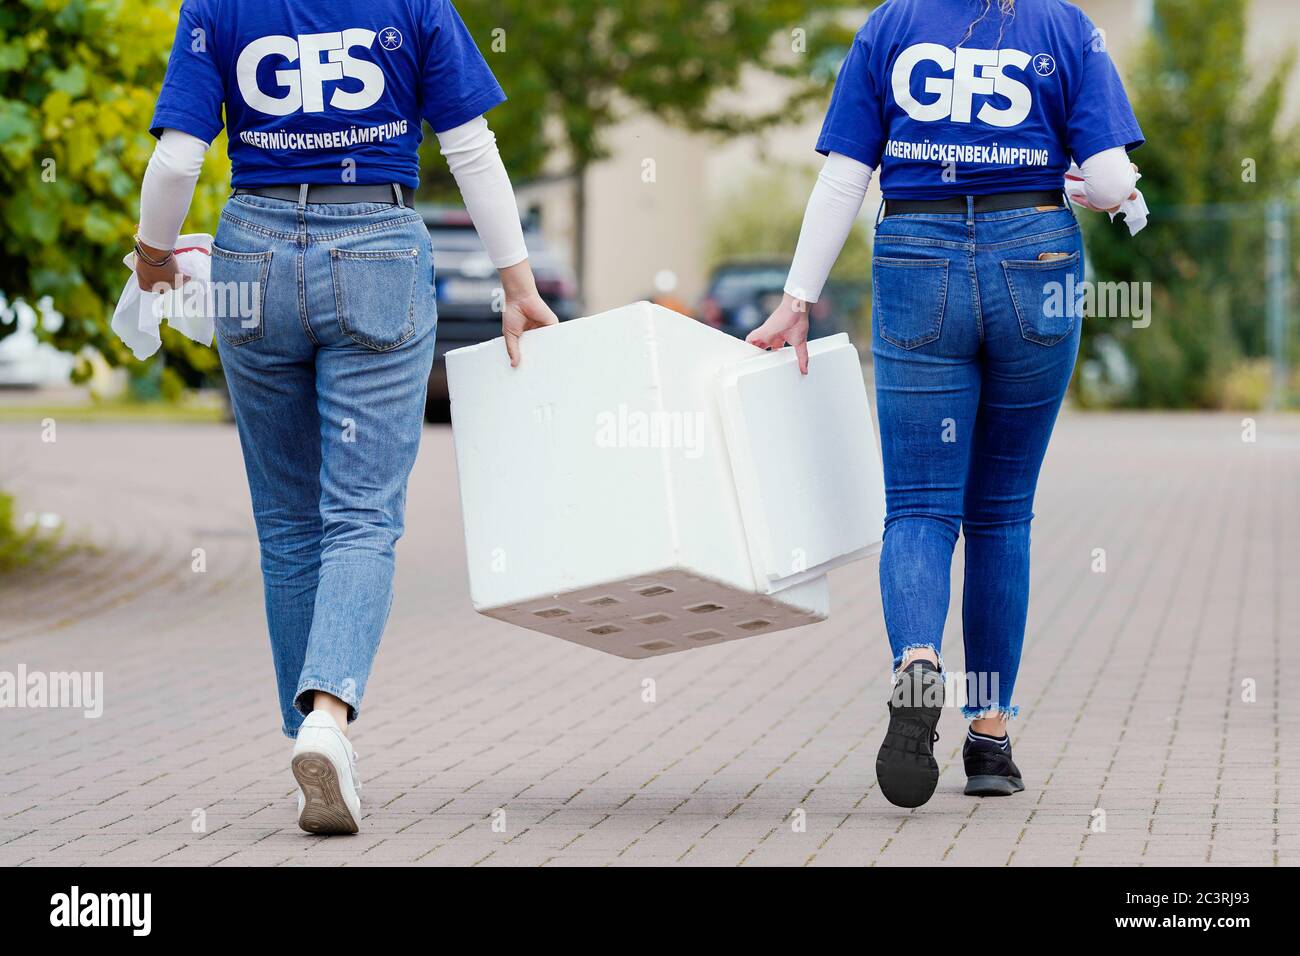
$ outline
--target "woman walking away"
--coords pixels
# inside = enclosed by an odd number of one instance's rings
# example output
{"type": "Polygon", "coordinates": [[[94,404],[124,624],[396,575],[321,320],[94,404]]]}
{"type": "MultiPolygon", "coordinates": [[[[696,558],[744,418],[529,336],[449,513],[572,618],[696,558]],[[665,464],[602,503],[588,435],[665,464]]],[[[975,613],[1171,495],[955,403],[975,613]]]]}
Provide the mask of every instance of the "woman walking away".
{"type": "Polygon", "coordinates": [[[1126,154],[1144,140],[1100,33],[1077,7],[1060,0],[886,0],[859,31],[840,72],[817,148],[827,158],[808,206],[782,304],[748,340],[768,349],[791,343],[807,372],[808,304],[816,301],[863,200],[873,169],[880,168],[884,205],[876,227],[873,255],[872,348],[888,505],[879,582],[896,681],[888,704],[890,721],[875,764],[881,791],[895,805],[915,808],[930,799],[939,778],[932,747],[945,693],[940,647],[949,601],[950,565],[959,530],[966,540],[962,616],[966,668],[964,716],[972,720],[962,747],[969,795],[1008,795],[1025,788],[1007,734],[1027,618],[1031,508],[1039,471],[1076,360],[1082,321],[1075,294],[1084,276],[1079,227],[1062,194],[1063,176],[1073,157],[1082,167],[1089,206],[1110,209],[1134,194],[1135,171],[1126,154]]]}
{"type": "Polygon", "coordinates": [[[299,785],[299,826],[313,833],[355,833],[361,820],[359,779],[347,728],[357,715],[391,604],[395,543],[402,533],[406,486],[419,444],[436,324],[430,234],[409,204],[417,184],[421,120],[430,123],[503,285],[503,330],[512,364],[518,364],[521,332],[557,321],[536,291],[511,185],[483,114],[506,99],[450,0],[185,0],[151,130],[159,141],[144,178],[136,249],[138,282],[146,289],[181,281],[172,253],[208,146],[226,126],[234,192],[223,210],[212,253],[212,282],[219,348],[242,446],[260,544],[265,604],[285,735],[296,739],[291,766],[299,785]]]}

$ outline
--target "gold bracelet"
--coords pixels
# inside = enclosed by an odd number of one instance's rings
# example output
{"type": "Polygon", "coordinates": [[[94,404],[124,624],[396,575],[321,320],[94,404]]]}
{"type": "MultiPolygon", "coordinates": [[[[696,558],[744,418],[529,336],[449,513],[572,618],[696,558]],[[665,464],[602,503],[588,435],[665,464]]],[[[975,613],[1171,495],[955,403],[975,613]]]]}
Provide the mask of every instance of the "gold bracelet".
{"type": "Polygon", "coordinates": [[[173,257],[173,252],[169,250],[160,260],[154,260],[143,250],[139,236],[137,234],[134,238],[134,250],[136,255],[146,264],[156,268],[164,266],[173,257]]]}

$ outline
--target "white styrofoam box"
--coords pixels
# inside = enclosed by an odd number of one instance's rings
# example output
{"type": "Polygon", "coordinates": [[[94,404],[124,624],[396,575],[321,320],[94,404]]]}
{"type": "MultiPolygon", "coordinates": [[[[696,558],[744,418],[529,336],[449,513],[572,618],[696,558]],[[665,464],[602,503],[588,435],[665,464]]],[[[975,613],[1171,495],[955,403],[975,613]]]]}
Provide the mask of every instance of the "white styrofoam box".
{"type": "MultiPolygon", "coordinates": [[[[807,509],[819,531],[803,547],[820,561],[780,573],[780,551],[800,536],[797,528],[767,523],[756,540],[745,515],[774,491],[773,478],[750,476],[737,487],[732,461],[746,468],[767,468],[768,456],[754,450],[753,405],[769,379],[780,389],[785,355],[756,355],[753,346],[676,313],[644,302],[528,333],[522,340],[522,366],[511,370],[502,339],[447,353],[447,369],[473,604],[484,614],[614,654],[639,659],[824,620],[830,608],[825,569],[868,549],[872,542],[826,532],[844,506],[823,493],[807,509]],[[730,434],[749,435],[748,450],[728,451],[730,434]]],[[[792,393],[804,423],[822,415],[871,431],[869,414],[855,423],[856,406],[815,408],[807,400],[829,401],[830,392],[820,386],[792,393]]],[[[830,346],[818,346],[813,375],[844,360],[830,346]]],[[[814,448],[805,465],[817,472],[819,443],[799,442],[814,448]]],[[[870,473],[860,483],[873,488],[870,473]]]]}

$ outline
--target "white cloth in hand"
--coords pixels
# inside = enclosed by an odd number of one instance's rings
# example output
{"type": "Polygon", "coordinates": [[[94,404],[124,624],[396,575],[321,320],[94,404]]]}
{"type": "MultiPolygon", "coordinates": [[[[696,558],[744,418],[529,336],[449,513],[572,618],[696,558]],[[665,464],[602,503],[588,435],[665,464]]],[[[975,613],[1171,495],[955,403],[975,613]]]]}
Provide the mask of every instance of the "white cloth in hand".
{"type": "Polygon", "coordinates": [[[188,278],[180,289],[161,294],[140,289],[135,273],[135,252],[128,253],[123,262],[130,272],[112,319],[110,327],[138,360],[146,359],[157,352],[161,345],[160,325],[163,320],[183,335],[204,346],[211,346],[215,331],[210,292],[212,235],[206,234],[185,234],[178,237],[174,253],[178,267],[188,278]]]}
{"type": "Polygon", "coordinates": [[[1082,168],[1073,162],[1065,174],[1064,189],[1071,202],[1088,209],[1107,212],[1112,222],[1117,214],[1123,213],[1130,235],[1134,235],[1147,225],[1149,211],[1141,191],[1136,189],[1136,183],[1142,175],[1134,171],[1125,151],[1122,147],[1097,154],[1085,161],[1082,168]],[[1127,198],[1135,193],[1134,198],[1127,198]]]}

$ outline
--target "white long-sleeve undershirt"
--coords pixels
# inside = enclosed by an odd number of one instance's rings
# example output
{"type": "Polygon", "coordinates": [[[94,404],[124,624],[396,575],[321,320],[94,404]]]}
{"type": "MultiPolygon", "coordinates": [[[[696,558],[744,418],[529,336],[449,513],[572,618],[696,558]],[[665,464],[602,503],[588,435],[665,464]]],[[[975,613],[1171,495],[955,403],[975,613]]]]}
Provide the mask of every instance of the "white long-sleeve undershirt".
{"type": "Polygon", "coordinates": [[[808,201],[795,254],[785,287],[785,293],[807,302],[816,302],[851,230],[862,204],[873,173],[872,168],[843,154],[831,152],[827,157],[808,201]]]}
{"type": "MultiPolygon", "coordinates": [[[[827,157],[808,201],[795,254],[785,287],[785,293],[807,302],[817,301],[859,213],[873,173],[872,168],[843,154],[831,152],[827,157]]],[[[1114,147],[1088,157],[1079,168],[1089,205],[1099,209],[1112,209],[1128,198],[1135,188],[1136,176],[1124,147],[1114,147]]]]}
{"type": "MultiPolygon", "coordinates": [[[[442,153],[446,158],[467,209],[494,265],[500,269],[522,262],[528,256],[514,192],[486,117],[481,116],[437,135],[442,153]]],[[[187,215],[208,145],[196,137],[174,129],[165,129],[150,159],[142,182],[139,236],[151,248],[172,249],[187,215]]]]}
{"type": "Polygon", "coordinates": [[[467,210],[494,266],[500,270],[528,258],[517,204],[510,180],[497,148],[495,135],[482,115],[462,125],[437,135],[441,151],[456,182],[467,210]]]}
{"type": "Polygon", "coordinates": [[[208,144],[190,134],[173,129],[165,129],[148,163],[142,182],[139,233],[142,243],[157,249],[173,249],[186,217],[201,170],[208,144]]]}

